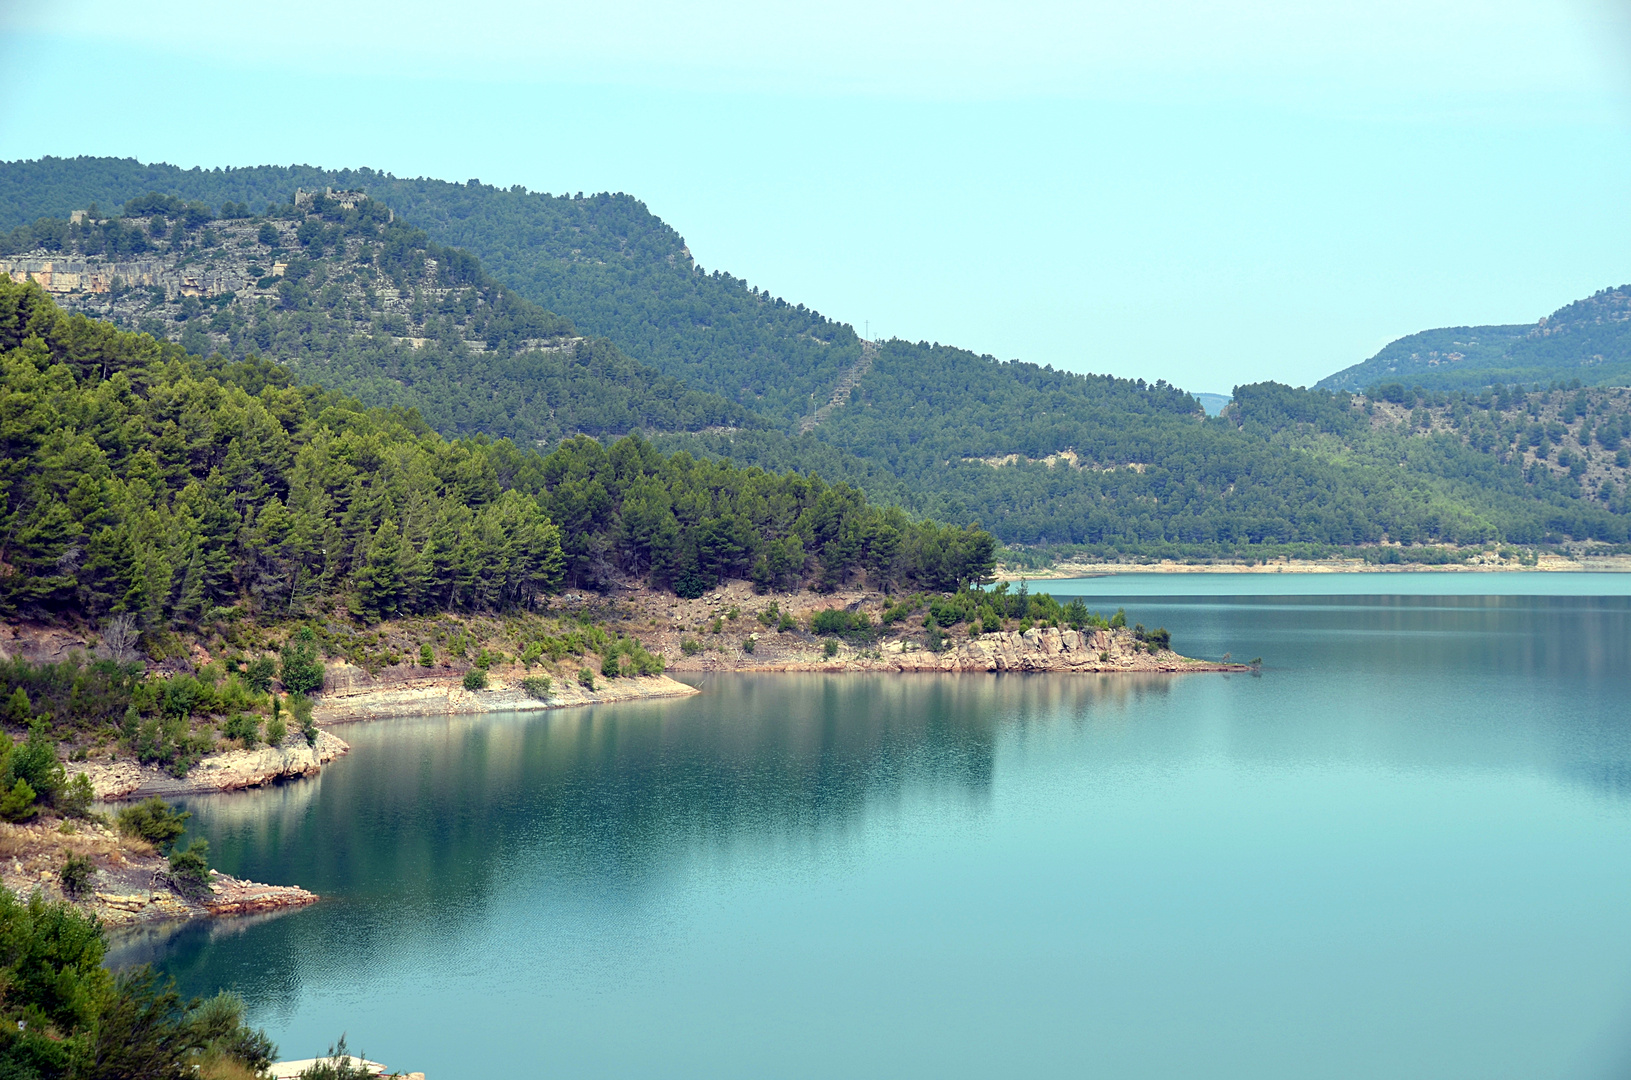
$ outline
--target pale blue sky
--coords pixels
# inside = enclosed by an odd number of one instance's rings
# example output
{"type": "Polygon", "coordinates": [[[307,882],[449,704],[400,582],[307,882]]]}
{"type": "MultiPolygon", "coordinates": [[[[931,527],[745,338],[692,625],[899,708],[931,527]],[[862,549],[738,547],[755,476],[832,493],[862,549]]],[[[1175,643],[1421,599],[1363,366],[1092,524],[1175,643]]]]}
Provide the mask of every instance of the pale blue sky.
{"type": "Polygon", "coordinates": [[[627,190],[684,233],[697,259],[879,334],[928,339],[1069,368],[1162,378],[1204,392],[1266,377],[1307,384],[1418,328],[1459,323],[1529,321],[1576,297],[1631,280],[1631,53],[1620,7],[1586,0],[1452,2],[1052,4],[837,2],[660,4],[627,0],[590,4],[276,2],[246,9],[187,1],[0,3],[1,158],[107,153],[191,165],[309,162],[564,191],[627,190]]]}

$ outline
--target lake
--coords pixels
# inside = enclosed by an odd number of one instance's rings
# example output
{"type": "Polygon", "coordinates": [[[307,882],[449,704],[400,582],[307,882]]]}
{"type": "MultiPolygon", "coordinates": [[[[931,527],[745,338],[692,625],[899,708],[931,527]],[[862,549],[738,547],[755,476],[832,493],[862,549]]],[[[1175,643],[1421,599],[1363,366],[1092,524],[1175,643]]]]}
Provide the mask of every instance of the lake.
{"type": "Polygon", "coordinates": [[[313,782],[186,801],[223,871],[316,889],[326,900],[299,913],[126,942],[122,959],[159,958],[191,994],[236,986],[287,1056],[312,1056],[345,1030],[354,1049],[437,1080],[484,1077],[875,1077],[1608,1078],[1631,1072],[1631,585],[1618,575],[1134,575],[1037,586],[1169,631],[1188,655],[1265,660],[1260,675],[712,676],[692,699],[540,713],[403,719],[341,728],[354,750],[313,782]]]}

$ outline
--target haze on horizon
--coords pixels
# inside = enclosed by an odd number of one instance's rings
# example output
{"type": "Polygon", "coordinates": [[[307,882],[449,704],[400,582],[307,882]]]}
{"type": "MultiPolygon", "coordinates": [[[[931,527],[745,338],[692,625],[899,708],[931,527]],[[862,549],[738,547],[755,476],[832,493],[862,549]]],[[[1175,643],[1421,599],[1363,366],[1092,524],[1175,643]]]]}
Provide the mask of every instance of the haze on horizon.
{"type": "Polygon", "coordinates": [[[935,340],[1060,367],[1163,379],[1200,392],[1268,378],[1304,385],[1370,355],[1392,338],[1433,326],[1531,321],[1572,299],[1630,280],[1631,48],[1620,6],[1590,0],[1302,5],[1166,0],[1131,11],[1117,4],[874,3],[665,5],[639,0],[600,5],[292,3],[241,10],[170,0],[133,7],[92,0],[46,5],[0,2],[0,56],[11,100],[0,118],[0,159],[109,154],[193,166],[300,162],[563,191],[629,191],[678,229],[699,260],[882,336],[935,340]]]}

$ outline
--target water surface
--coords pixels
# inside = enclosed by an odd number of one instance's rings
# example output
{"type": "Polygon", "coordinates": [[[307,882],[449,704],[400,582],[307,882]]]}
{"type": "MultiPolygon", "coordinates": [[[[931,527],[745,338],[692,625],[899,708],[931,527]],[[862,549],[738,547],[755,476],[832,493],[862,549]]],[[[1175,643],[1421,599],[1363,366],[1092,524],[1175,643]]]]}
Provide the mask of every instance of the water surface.
{"type": "Polygon", "coordinates": [[[223,870],[311,887],[330,899],[301,913],[230,928],[194,927],[152,948],[192,993],[235,984],[288,1055],[309,1056],[343,1031],[372,1057],[443,1080],[501,1075],[592,1077],[1612,1077],[1631,1066],[1631,743],[1627,713],[1631,599],[1624,595],[1114,595],[1103,583],[1094,579],[1093,606],[1118,604],[1195,656],[1265,657],[1262,676],[764,676],[710,678],[697,698],[536,714],[406,719],[344,728],[355,750],[314,782],[189,802],[223,870]]]}

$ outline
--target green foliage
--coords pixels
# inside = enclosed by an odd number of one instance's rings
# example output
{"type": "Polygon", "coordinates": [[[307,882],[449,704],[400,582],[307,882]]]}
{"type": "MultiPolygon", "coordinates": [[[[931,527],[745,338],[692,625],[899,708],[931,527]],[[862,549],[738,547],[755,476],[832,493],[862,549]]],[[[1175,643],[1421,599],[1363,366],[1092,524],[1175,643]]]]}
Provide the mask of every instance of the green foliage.
{"type": "Polygon", "coordinates": [[[528,696],[540,701],[547,700],[552,688],[552,679],[548,676],[528,676],[523,679],[521,684],[523,690],[528,696]]]}
{"type": "Polygon", "coordinates": [[[602,660],[600,674],[607,678],[616,678],[622,673],[618,656],[613,653],[608,653],[602,660]]]}
{"type": "Polygon", "coordinates": [[[595,689],[595,676],[593,671],[586,667],[581,669],[578,674],[578,680],[580,684],[591,691],[595,689]]]}
{"type": "Polygon", "coordinates": [[[67,818],[81,818],[89,816],[91,804],[94,800],[94,789],[88,775],[84,773],[76,773],[57,797],[55,808],[67,818]]]}
{"type": "Polygon", "coordinates": [[[208,1075],[208,1064],[224,1059],[240,1064],[253,1074],[267,1069],[276,1057],[276,1048],[262,1031],[248,1027],[246,1022],[247,1010],[244,1000],[235,993],[224,991],[192,1007],[187,1018],[187,1024],[200,1050],[199,1059],[201,1075],[208,1075]]]}
{"type": "Polygon", "coordinates": [[[51,716],[53,728],[60,732],[87,730],[117,724],[132,701],[141,676],[141,665],[107,660],[90,661],[78,654],[73,654],[58,663],[35,664],[20,658],[0,660],[0,695],[7,697],[7,723],[14,728],[27,728],[35,709],[51,716]]]}
{"type": "Polygon", "coordinates": [[[276,669],[276,663],[271,656],[263,655],[255,658],[246,665],[244,679],[246,686],[258,693],[265,694],[271,691],[272,679],[276,669]]]}
{"type": "Polygon", "coordinates": [[[743,639],[741,646],[744,653],[753,654],[756,648],[756,640],[752,635],[743,639]]]}
{"type": "MultiPolygon", "coordinates": [[[[0,380],[16,408],[4,459],[15,465],[0,489],[13,529],[6,557],[14,572],[0,580],[0,615],[102,619],[123,604],[153,636],[165,625],[200,626],[230,608],[277,618],[311,615],[342,596],[370,615],[526,609],[564,585],[605,588],[621,573],[680,590],[706,589],[749,574],[763,555],[781,584],[837,587],[856,576],[945,587],[990,574],[996,541],[984,531],[911,521],[901,511],[878,509],[846,485],[664,454],[637,438],[608,447],[581,436],[546,454],[484,439],[446,442],[410,413],[374,409],[310,388],[265,386],[253,396],[240,385],[261,380],[258,363],[199,360],[153,340],[59,313],[37,287],[0,281],[0,380]],[[176,445],[168,431],[192,433],[176,445]]],[[[279,675],[290,692],[313,692],[321,686],[316,642],[308,625],[285,644],[279,675]]],[[[177,680],[165,708],[173,715],[191,715],[195,686],[177,680]]]]}
{"type": "Polygon", "coordinates": [[[1147,645],[1151,654],[1170,649],[1171,634],[1163,627],[1152,631],[1146,631],[1142,624],[1135,624],[1134,636],[1136,640],[1147,645]]]}
{"type": "Polygon", "coordinates": [[[810,627],[813,633],[825,635],[864,635],[870,633],[873,628],[870,618],[863,612],[829,608],[817,611],[811,616],[810,627]]]}
{"type": "Polygon", "coordinates": [[[36,793],[26,780],[20,778],[15,780],[14,784],[0,796],[0,818],[12,822],[18,822],[29,819],[37,814],[36,793]]]}
{"type": "Polygon", "coordinates": [[[251,716],[240,713],[232,716],[221,726],[221,734],[227,738],[238,740],[245,749],[253,748],[259,740],[259,722],[251,716]]]}
{"type": "Polygon", "coordinates": [[[463,688],[468,691],[485,690],[488,685],[488,673],[486,669],[479,667],[473,667],[464,673],[462,681],[463,688]]]}
{"type": "Polygon", "coordinates": [[[173,850],[168,858],[169,876],[180,894],[196,900],[207,893],[209,886],[208,841],[200,838],[192,841],[186,848],[173,850]]]}
{"type": "Polygon", "coordinates": [[[89,891],[95,872],[94,863],[87,857],[77,854],[69,854],[59,872],[59,882],[65,895],[76,899],[84,897],[89,891]]]}
{"type": "Polygon", "coordinates": [[[28,738],[11,753],[9,767],[5,773],[7,780],[13,779],[31,788],[38,800],[48,806],[54,805],[67,786],[66,773],[57,755],[55,744],[48,736],[44,722],[36,718],[31,724],[28,738]]]}
{"type": "Polygon", "coordinates": [[[836,656],[838,652],[838,643],[836,639],[828,638],[823,644],[823,655],[830,658],[836,656]]]}
{"type": "Polygon", "coordinates": [[[187,821],[192,817],[191,812],[177,810],[156,796],[136,804],[122,808],[116,814],[116,823],[121,832],[145,840],[167,852],[184,833],[187,821]]]}
{"type": "Polygon", "coordinates": [[[322,688],[324,674],[323,664],[318,656],[318,648],[315,634],[310,627],[302,627],[285,642],[281,652],[280,678],[286,690],[292,694],[307,694],[322,688]]]}
{"type": "MultiPolygon", "coordinates": [[[[0,889],[0,981],[7,989],[0,1007],[0,1077],[43,1080],[153,1080],[197,1074],[198,1064],[225,1057],[253,1074],[265,1068],[277,1053],[265,1034],[245,1027],[241,1000],[233,1010],[214,1000],[187,1008],[172,985],[145,966],[112,974],[102,965],[107,947],[96,919],[67,903],[48,903],[38,891],[25,902],[0,889]]],[[[75,855],[62,874],[64,890],[71,894],[89,889],[89,861],[75,855]]]]}
{"type": "Polygon", "coordinates": [[[336,1044],[331,1046],[326,1057],[319,1059],[299,1074],[298,1080],[372,1080],[374,1075],[358,1062],[361,1055],[351,1055],[347,1047],[346,1039],[343,1034],[336,1044]]]}
{"type": "Polygon", "coordinates": [[[697,654],[702,650],[702,646],[700,642],[694,638],[688,637],[682,637],[680,647],[683,654],[687,656],[692,656],[697,654]]]}
{"type": "Polygon", "coordinates": [[[265,740],[268,745],[275,747],[281,745],[287,734],[287,725],[280,713],[267,720],[265,727],[265,740]]]}
{"type": "Polygon", "coordinates": [[[435,666],[435,660],[434,651],[430,643],[422,643],[419,652],[419,660],[420,666],[428,668],[435,666]]]}
{"type": "Polygon", "coordinates": [[[313,718],[313,710],[314,704],[310,698],[301,694],[292,694],[289,699],[289,708],[294,715],[300,731],[310,747],[315,747],[318,739],[318,729],[313,718]]]}

